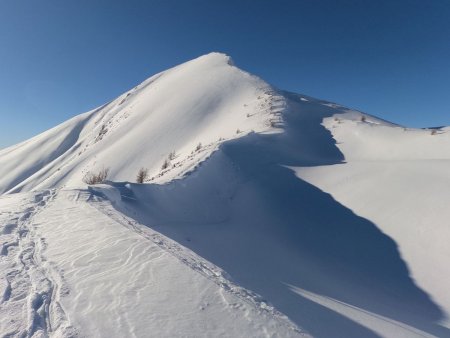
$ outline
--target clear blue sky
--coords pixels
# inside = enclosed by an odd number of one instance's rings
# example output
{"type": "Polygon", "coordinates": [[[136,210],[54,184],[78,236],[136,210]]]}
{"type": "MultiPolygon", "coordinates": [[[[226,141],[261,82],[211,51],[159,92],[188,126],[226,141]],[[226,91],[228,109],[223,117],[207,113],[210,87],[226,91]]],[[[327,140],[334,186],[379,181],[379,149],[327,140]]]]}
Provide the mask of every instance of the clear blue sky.
{"type": "Polygon", "coordinates": [[[450,125],[450,0],[290,0],[202,0],[116,1],[78,0],[74,1],[46,0],[32,1],[0,0],[0,148],[28,138],[73,116],[105,103],[157,72],[211,51],[220,51],[231,55],[238,66],[257,75],[280,88],[334,101],[398,123],[417,127],[450,125]]]}

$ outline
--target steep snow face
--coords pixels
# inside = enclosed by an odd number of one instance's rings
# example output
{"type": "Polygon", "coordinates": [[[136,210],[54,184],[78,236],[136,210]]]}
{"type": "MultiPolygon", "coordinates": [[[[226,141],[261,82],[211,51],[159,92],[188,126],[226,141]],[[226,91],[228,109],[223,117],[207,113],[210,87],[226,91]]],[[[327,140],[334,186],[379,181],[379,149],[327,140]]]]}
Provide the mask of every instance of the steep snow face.
{"type": "Polygon", "coordinates": [[[86,133],[85,127],[95,113],[95,110],[76,117],[31,139],[17,145],[4,149],[0,151],[0,194],[20,186],[24,186],[27,181],[27,186],[31,187],[43,181],[47,178],[53,175],[61,168],[61,164],[76,155],[76,151],[79,147],[79,137],[86,133]]]}
{"type": "Polygon", "coordinates": [[[0,151],[0,193],[65,186],[80,186],[84,175],[89,171],[96,171],[106,167],[110,168],[110,179],[133,181],[140,167],[147,168],[153,181],[162,182],[179,177],[202,159],[206,158],[224,140],[240,137],[252,131],[259,132],[271,129],[277,122],[276,112],[270,110],[273,100],[283,100],[275,96],[270,86],[258,78],[236,68],[228,56],[218,53],[211,53],[156,75],[109,103],[91,112],[79,116],[26,142],[0,151]],[[163,164],[168,157],[167,168],[162,169],[163,164]]]}

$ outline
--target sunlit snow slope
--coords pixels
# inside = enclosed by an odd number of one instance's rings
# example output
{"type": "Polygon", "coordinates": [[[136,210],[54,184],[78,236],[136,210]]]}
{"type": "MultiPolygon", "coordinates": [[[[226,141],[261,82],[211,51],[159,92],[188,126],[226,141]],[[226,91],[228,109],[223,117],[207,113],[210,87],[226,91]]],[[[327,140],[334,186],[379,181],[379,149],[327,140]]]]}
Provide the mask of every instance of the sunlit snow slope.
{"type": "Polygon", "coordinates": [[[1,329],[31,335],[144,336],[149,330],[157,336],[291,337],[306,334],[317,337],[450,337],[449,257],[449,213],[450,129],[409,129],[339,105],[275,89],[262,80],[236,68],[229,57],[214,52],[154,76],[113,101],[20,144],[0,151],[0,229],[3,299],[0,305],[1,329]],[[86,173],[111,168],[108,183],[88,187],[81,180],[86,173]],[[133,183],[140,167],[150,170],[145,184],[133,183]]]}
{"type": "Polygon", "coordinates": [[[263,81],[233,66],[229,56],[217,53],[212,53],[155,75],[113,101],[95,110],[76,117],[46,132],[20,144],[0,151],[0,192],[15,192],[59,186],[78,186],[87,171],[110,167],[110,179],[133,181],[140,167],[148,168],[151,177],[160,182],[177,176],[189,169],[195,158],[205,158],[218,144],[226,139],[239,137],[251,131],[263,131],[277,120],[269,109],[271,101],[277,100],[271,93],[271,88],[263,81]],[[167,173],[161,171],[162,165],[171,152],[175,152],[175,157],[170,164],[173,170],[167,173]]]}

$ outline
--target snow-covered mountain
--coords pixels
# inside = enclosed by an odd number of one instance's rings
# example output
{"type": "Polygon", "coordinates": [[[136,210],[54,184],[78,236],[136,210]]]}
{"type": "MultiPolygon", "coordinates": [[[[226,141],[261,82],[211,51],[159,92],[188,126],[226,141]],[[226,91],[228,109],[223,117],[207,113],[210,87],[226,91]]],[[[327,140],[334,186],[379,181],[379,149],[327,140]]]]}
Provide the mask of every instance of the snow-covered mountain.
{"type": "Polygon", "coordinates": [[[106,105],[76,117],[36,137],[15,146],[0,151],[0,192],[16,192],[63,186],[79,186],[81,179],[87,171],[110,167],[110,180],[122,180],[133,181],[139,168],[146,167],[158,183],[180,176],[192,169],[192,163],[196,163],[216,149],[218,145],[228,139],[242,136],[252,131],[259,132],[269,129],[271,121],[278,121],[271,110],[277,100],[282,101],[265,82],[233,66],[229,56],[217,53],[212,53],[158,74],[150,78],[106,105]],[[171,161],[172,170],[161,173],[162,165],[171,152],[175,152],[175,159],[171,161]],[[200,143],[200,151],[195,151],[200,143]]]}
{"type": "Polygon", "coordinates": [[[330,102],[279,90],[234,66],[228,55],[211,53],[156,75],[106,105],[76,117],[25,142],[0,151],[0,296],[0,331],[4,336],[201,337],[283,337],[306,336],[329,337],[450,337],[450,274],[448,240],[450,236],[450,191],[447,186],[450,163],[450,129],[408,129],[330,102]],[[87,172],[94,173],[109,167],[107,184],[88,186],[82,181],[87,172]],[[140,167],[149,170],[145,184],[133,183],[140,167]]]}

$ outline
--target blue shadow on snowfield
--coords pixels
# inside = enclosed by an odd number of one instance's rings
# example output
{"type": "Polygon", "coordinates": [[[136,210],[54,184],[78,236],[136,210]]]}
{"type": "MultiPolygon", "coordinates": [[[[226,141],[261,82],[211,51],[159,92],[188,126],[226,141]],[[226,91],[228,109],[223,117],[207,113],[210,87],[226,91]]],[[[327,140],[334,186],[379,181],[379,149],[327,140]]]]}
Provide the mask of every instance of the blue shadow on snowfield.
{"type": "MultiPolygon", "coordinates": [[[[379,230],[372,222],[359,216],[316,187],[298,178],[288,166],[300,167],[338,164],[345,161],[329,131],[321,125],[323,118],[334,115],[339,108],[322,105],[319,101],[302,101],[297,94],[283,93],[289,100],[289,107],[284,116],[285,125],[283,134],[253,134],[223,144],[220,150],[198,168],[195,174],[162,186],[148,185],[130,185],[138,200],[128,202],[130,209],[141,210],[146,208],[151,215],[156,209],[145,204],[146,195],[151,194],[149,201],[158,201],[158,194],[177,196],[177,209],[182,210],[194,205],[206,208],[216,196],[212,194],[187,194],[184,200],[176,191],[190,185],[201,184],[202,174],[208,172],[216,156],[222,156],[233,165],[239,178],[236,188],[226,199],[222,198],[226,215],[219,221],[209,222],[202,218],[197,221],[191,217],[184,222],[182,216],[176,220],[161,208],[158,216],[129,214],[133,217],[185,246],[228,272],[238,284],[259,294],[298,325],[317,337],[377,337],[376,333],[349,319],[292,291],[290,285],[408,325],[439,337],[450,337],[450,330],[437,324],[445,316],[440,308],[414,283],[394,241],[379,230]]],[[[216,180],[221,181],[221,174],[217,171],[216,180]]],[[[228,181],[221,184],[227,188],[228,181]]],[[[215,193],[221,197],[220,189],[215,193]]]]}

